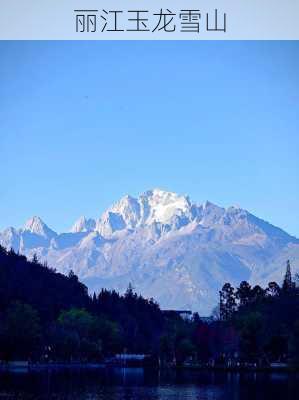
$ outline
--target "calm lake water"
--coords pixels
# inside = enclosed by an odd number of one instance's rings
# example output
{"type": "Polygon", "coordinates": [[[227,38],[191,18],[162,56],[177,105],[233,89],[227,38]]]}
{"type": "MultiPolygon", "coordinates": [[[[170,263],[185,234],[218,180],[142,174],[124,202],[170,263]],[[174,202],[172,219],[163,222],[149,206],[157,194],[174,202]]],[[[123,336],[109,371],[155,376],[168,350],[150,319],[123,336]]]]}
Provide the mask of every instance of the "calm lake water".
{"type": "Polygon", "coordinates": [[[98,370],[88,371],[80,370],[33,373],[26,373],[0,374],[0,399],[32,399],[36,400],[47,399],[64,400],[68,399],[81,400],[188,400],[192,399],[203,400],[299,400],[299,374],[263,373],[223,373],[184,371],[162,373],[145,371],[141,369],[112,369],[110,370],[98,370]]]}

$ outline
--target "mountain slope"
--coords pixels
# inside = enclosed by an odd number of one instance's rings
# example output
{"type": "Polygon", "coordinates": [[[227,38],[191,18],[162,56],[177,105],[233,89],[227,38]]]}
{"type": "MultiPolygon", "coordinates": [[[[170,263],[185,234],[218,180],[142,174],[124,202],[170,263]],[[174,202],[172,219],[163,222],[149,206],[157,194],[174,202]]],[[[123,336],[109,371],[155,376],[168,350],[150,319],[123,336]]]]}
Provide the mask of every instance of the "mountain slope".
{"type": "Polygon", "coordinates": [[[165,191],[156,189],[146,192],[137,198],[126,196],[105,211],[97,221],[81,217],[68,233],[57,234],[36,217],[28,222],[23,229],[8,228],[0,234],[0,243],[7,248],[11,247],[31,257],[35,253],[63,273],[68,273],[71,268],[88,285],[89,289],[98,291],[101,287],[114,288],[123,292],[131,281],[137,291],[148,297],[153,297],[160,303],[162,308],[188,308],[207,316],[217,303],[219,290],[226,280],[236,285],[245,278],[253,283],[266,283],[274,278],[280,280],[282,276],[286,259],[290,258],[291,262],[299,264],[299,241],[285,232],[238,207],[222,208],[209,202],[199,205],[192,202],[188,197],[165,191]]]}

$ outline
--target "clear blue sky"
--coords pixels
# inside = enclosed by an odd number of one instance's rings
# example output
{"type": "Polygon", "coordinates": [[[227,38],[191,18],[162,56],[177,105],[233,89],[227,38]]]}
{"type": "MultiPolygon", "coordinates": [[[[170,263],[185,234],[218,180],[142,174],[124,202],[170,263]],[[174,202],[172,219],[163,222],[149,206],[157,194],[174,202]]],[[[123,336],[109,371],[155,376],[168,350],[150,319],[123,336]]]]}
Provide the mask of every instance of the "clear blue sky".
{"type": "Polygon", "coordinates": [[[1,175],[0,198],[0,230],[10,225],[19,227],[32,215],[40,215],[49,226],[58,231],[66,230],[81,214],[96,218],[112,203],[125,194],[136,195],[155,186],[188,195],[199,203],[207,199],[222,206],[237,204],[299,237],[299,42],[157,42],[0,42],[0,159],[1,175]]]}

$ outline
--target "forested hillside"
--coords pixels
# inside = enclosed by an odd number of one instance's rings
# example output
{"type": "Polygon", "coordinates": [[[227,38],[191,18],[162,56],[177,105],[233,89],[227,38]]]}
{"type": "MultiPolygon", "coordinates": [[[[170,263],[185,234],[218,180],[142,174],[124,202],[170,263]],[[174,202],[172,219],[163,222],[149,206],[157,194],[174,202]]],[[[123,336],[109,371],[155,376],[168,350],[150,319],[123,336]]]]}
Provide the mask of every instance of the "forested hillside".
{"type": "Polygon", "coordinates": [[[44,265],[39,263],[36,257],[31,261],[13,251],[7,251],[0,246],[0,360],[27,360],[45,362],[95,361],[99,362],[110,356],[120,352],[148,354],[160,362],[161,366],[181,366],[185,361],[200,366],[241,367],[250,364],[259,367],[267,367],[273,362],[283,362],[292,365],[299,365],[299,289],[292,278],[290,265],[288,262],[282,288],[276,282],[272,282],[264,289],[259,286],[252,287],[244,280],[236,289],[229,283],[225,283],[220,293],[219,306],[210,320],[201,319],[196,312],[190,320],[184,320],[174,311],[163,312],[153,299],[148,300],[136,294],[131,284],[124,295],[120,295],[116,292],[102,289],[100,293],[90,296],[86,288],[72,271],[67,277],[44,265]]]}
{"type": "Polygon", "coordinates": [[[113,354],[124,349],[134,352],[153,352],[158,345],[159,338],[163,327],[163,315],[157,304],[150,300],[146,300],[135,294],[131,287],[123,297],[116,293],[103,290],[97,295],[89,296],[85,285],[81,284],[76,275],[71,272],[67,277],[44,265],[40,264],[35,257],[32,261],[28,261],[25,257],[0,247],[0,347],[0,358],[38,358],[46,356],[61,360],[76,359],[101,359],[104,355],[113,354]]]}

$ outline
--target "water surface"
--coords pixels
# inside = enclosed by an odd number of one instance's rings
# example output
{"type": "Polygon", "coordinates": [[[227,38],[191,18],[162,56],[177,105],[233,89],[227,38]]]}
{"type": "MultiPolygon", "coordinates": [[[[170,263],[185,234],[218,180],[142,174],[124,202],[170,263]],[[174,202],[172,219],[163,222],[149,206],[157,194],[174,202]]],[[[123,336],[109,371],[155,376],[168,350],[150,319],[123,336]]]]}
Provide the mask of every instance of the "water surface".
{"type": "Polygon", "coordinates": [[[265,373],[234,373],[179,371],[171,371],[162,373],[140,369],[120,369],[106,369],[88,371],[84,370],[50,371],[23,373],[0,373],[0,400],[6,399],[43,400],[41,399],[70,400],[187,400],[193,399],[203,400],[299,400],[299,374],[265,373]]]}

